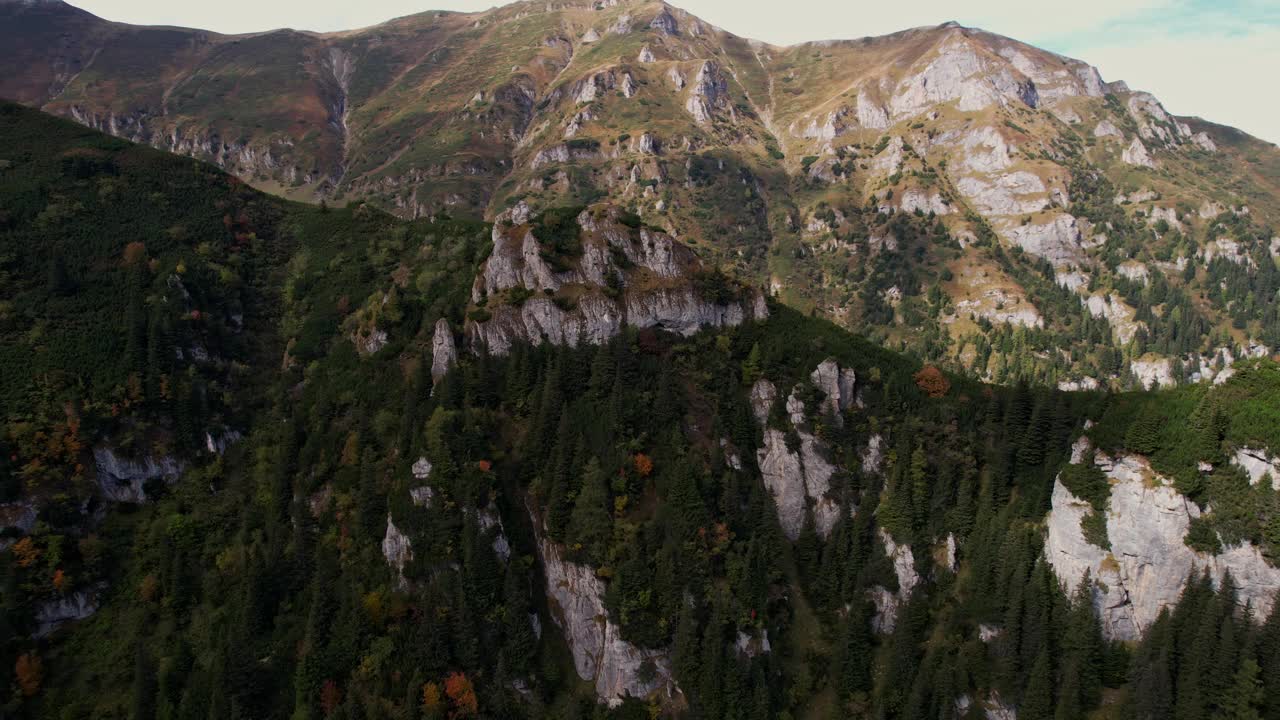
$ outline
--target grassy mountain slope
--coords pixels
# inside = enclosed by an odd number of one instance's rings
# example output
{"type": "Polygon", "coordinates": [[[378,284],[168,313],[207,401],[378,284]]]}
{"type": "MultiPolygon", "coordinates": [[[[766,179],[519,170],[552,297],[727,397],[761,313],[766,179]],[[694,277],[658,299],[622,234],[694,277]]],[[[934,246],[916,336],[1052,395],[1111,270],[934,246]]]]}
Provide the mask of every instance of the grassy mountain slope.
{"type": "Polygon", "coordinates": [[[493,216],[522,199],[536,209],[608,201],[673,231],[700,253],[807,312],[816,312],[924,358],[1000,381],[1029,375],[1044,383],[1167,384],[1210,377],[1241,354],[1259,354],[1280,344],[1275,298],[1276,148],[1230,128],[1168,115],[1153,97],[1101,79],[1090,66],[995,35],[950,24],[874,38],[775,47],[733,36],[663,2],[514,4],[480,13],[423,13],[362,30],[322,35],[285,31],[230,37],[199,31],[109,24],[59,2],[4,4],[4,64],[37,69],[0,80],[0,93],[124,137],[215,162],[259,187],[295,198],[365,199],[403,216],[493,216]],[[920,213],[916,228],[891,216],[920,213]]]}

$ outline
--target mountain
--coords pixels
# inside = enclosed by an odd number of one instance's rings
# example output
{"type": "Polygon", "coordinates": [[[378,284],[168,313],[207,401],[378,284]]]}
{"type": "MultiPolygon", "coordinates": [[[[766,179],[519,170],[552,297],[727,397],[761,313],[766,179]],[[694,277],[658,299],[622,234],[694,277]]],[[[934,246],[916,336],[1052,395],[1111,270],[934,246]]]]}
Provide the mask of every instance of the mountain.
{"type": "Polygon", "coordinates": [[[1152,717],[1280,710],[1280,504],[1280,366],[1268,359],[1242,360],[1221,383],[1121,394],[988,385],[883,348],[735,281],[670,234],[609,203],[535,211],[521,202],[489,224],[440,217],[400,220],[364,202],[341,208],[294,203],[259,192],[213,166],[134,144],[13,103],[0,103],[0,526],[0,664],[13,669],[5,717],[251,718],[894,717],[1152,717]]]}
{"type": "Polygon", "coordinates": [[[794,306],[921,357],[996,382],[1024,377],[1063,387],[1135,387],[1214,379],[1240,357],[1265,355],[1280,344],[1276,267],[1280,150],[1231,128],[1169,114],[1153,96],[1101,78],[1095,67],[954,22],[880,37],[779,47],[740,38],[662,2],[518,2],[480,13],[428,12],[349,32],[321,34],[285,30],[241,36],[110,23],[57,1],[0,3],[0,65],[25,69],[0,78],[0,94],[116,135],[213,162],[258,187],[287,197],[338,204],[362,199],[405,218],[449,216],[492,220],[524,201],[532,211],[604,202],[673,234],[714,264],[794,306]]]}

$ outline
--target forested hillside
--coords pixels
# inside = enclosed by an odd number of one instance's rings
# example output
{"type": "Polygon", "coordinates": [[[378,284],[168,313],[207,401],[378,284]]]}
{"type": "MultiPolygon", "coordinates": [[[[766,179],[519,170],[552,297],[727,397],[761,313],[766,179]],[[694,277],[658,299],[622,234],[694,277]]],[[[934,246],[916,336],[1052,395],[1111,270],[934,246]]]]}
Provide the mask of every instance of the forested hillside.
{"type": "Polygon", "coordinates": [[[1272,568],[1274,488],[1231,464],[1240,448],[1280,448],[1280,368],[1266,360],[1242,365],[1225,384],[1142,394],[1065,393],[1023,382],[1006,388],[951,375],[776,303],[742,317],[724,311],[746,289],[694,265],[668,274],[725,319],[696,333],[662,322],[626,326],[601,342],[555,342],[545,332],[491,353],[476,328],[499,312],[499,296],[480,292],[489,278],[515,276],[500,302],[587,314],[586,296],[633,299],[663,264],[625,254],[666,248],[664,236],[625,217],[579,208],[491,226],[446,219],[400,221],[364,205],[343,209],[294,205],[256,192],[209,166],[123,142],[12,104],[0,106],[3,377],[4,549],[0,554],[0,663],[13,670],[5,715],[24,718],[768,718],[1137,717],[1241,717],[1280,715],[1280,616],[1236,603],[1229,572],[1186,585],[1140,640],[1117,637],[1093,580],[1067,583],[1046,538],[1062,485],[1107,509],[1106,493],[1077,450],[1089,436],[1089,458],[1150,458],[1146,482],[1206,508],[1184,545],[1200,559],[1227,547],[1259,547],[1259,578],[1272,568]],[[542,289],[525,271],[542,263],[574,281],[542,289]],[[527,226],[525,266],[495,250],[527,226]],[[573,275],[590,261],[611,269],[603,285],[573,275]]]}
{"type": "Polygon", "coordinates": [[[881,36],[776,46],[735,35],[659,0],[523,0],[472,13],[429,11],[342,33],[283,30],[232,36],[191,28],[135,26],[107,21],[58,0],[0,4],[0,95],[131,140],[216,164],[255,187],[292,199],[341,205],[366,202],[403,218],[460,217],[492,221],[524,203],[535,213],[606,203],[668,232],[705,259],[801,310],[948,369],[1005,385],[1024,379],[1065,389],[1132,389],[1211,381],[1238,359],[1265,356],[1280,346],[1280,148],[1232,128],[1167,112],[1159,99],[1088,64],[975,28],[946,23],[881,36]]]}

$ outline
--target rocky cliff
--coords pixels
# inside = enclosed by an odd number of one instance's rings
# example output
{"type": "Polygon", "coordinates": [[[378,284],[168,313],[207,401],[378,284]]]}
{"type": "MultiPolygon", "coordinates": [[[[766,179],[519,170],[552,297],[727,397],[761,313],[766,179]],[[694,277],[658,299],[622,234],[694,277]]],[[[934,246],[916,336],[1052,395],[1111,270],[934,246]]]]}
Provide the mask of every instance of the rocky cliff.
{"type": "MultiPolygon", "coordinates": [[[[1201,516],[1201,509],[1174,489],[1171,480],[1155,472],[1146,458],[1135,454],[1109,456],[1098,451],[1094,463],[1105,473],[1110,489],[1105,512],[1106,536],[1111,547],[1100,547],[1086,538],[1081,522],[1096,511],[1091,504],[1074,496],[1060,479],[1055,483],[1047,526],[1045,552],[1065,590],[1072,593],[1086,576],[1092,581],[1095,603],[1106,633],[1114,639],[1135,640],[1153,623],[1161,611],[1175,604],[1190,577],[1207,570],[1218,584],[1228,572],[1237,585],[1239,602],[1248,603],[1259,617],[1269,614],[1280,586],[1280,570],[1269,563],[1255,545],[1246,542],[1213,554],[1194,551],[1185,541],[1191,521],[1201,516]]],[[[1075,465],[1087,459],[1088,440],[1083,438],[1077,444],[1072,460],[1075,465]]]]}
{"type": "MultiPolygon", "coordinates": [[[[771,409],[778,398],[777,389],[771,381],[760,378],[752,388],[750,398],[754,415],[762,428],[763,438],[757,459],[765,485],[773,497],[784,534],[791,540],[796,540],[808,522],[821,537],[828,536],[839,519],[840,503],[832,494],[831,480],[838,470],[828,459],[830,452],[823,442],[814,435],[805,404],[791,391],[785,400],[786,429],[770,426],[769,421],[771,409]],[[787,432],[794,432],[799,446],[792,447],[787,440],[787,432]]],[[[856,374],[851,368],[842,369],[834,360],[827,359],[814,370],[810,378],[823,397],[818,413],[834,422],[843,423],[843,413],[854,403],[856,374]]]]}
{"type": "Polygon", "coordinates": [[[583,209],[573,217],[554,221],[545,216],[532,217],[524,204],[498,217],[493,230],[493,248],[475,282],[466,333],[472,347],[486,346],[492,354],[505,354],[515,342],[568,344],[599,343],[617,334],[625,325],[666,330],[688,336],[703,328],[733,326],[750,319],[765,319],[769,311],[761,293],[738,285],[718,273],[705,270],[695,254],[663,231],[643,225],[638,218],[615,207],[597,206],[583,209]]]}
{"type": "MultiPolygon", "coordinates": [[[[599,199],[627,208],[753,284],[774,288],[781,301],[819,311],[855,329],[881,331],[923,353],[925,293],[955,354],[948,359],[987,379],[1002,380],[1011,360],[976,350],[1009,326],[1035,328],[1032,354],[1044,382],[1087,376],[1105,384],[1128,385],[1133,375],[1098,358],[1103,349],[1064,355],[1054,349],[1081,341],[1082,311],[1109,325],[1110,351],[1161,334],[1165,284],[1207,294],[1207,302],[1181,306],[1194,348],[1159,349],[1164,358],[1280,341],[1263,310],[1201,283],[1216,260],[1226,259],[1257,275],[1280,216],[1280,151],[1231,129],[1170,114],[1153,95],[1104,81],[1095,67],[997,35],[949,23],[865,39],[776,47],[735,36],[659,1],[518,3],[476,13],[424,13],[345,33],[273,32],[239,37],[179,28],[140,28],[107,22],[59,2],[0,4],[0,66],[23,69],[0,77],[0,93],[108,132],[218,164],[248,181],[291,198],[368,201],[405,217],[495,217],[522,200],[535,211],[599,199]],[[878,228],[888,217],[918,215],[937,230],[922,250],[878,228]],[[890,266],[918,252],[929,262],[880,287],[874,267],[882,255],[890,266]],[[1064,309],[1040,281],[1066,288],[1082,309],[1064,309]],[[867,312],[871,297],[887,297],[897,312],[867,312]],[[1152,298],[1138,303],[1129,282],[1152,288],[1152,298]],[[1215,328],[1233,333],[1232,342],[1210,346],[1215,328]]],[[[688,326],[735,320],[685,294],[664,292],[629,303],[588,301],[578,314],[538,296],[494,316],[485,339],[496,352],[517,337],[599,338],[623,322],[688,326]]],[[[542,278],[493,277],[503,287],[543,285],[542,278]]],[[[366,352],[381,346],[380,334],[362,335],[366,352]]]]}
{"type": "Polygon", "coordinates": [[[565,560],[562,548],[539,533],[538,552],[544,570],[553,619],[563,632],[572,653],[576,671],[581,678],[592,683],[599,698],[615,708],[625,697],[670,699],[680,692],[673,679],[669,653],[663,650],[646,650],[623,640],[618,627],[609,618],[603,604],[604,585],[590,566],[565,560]]]}

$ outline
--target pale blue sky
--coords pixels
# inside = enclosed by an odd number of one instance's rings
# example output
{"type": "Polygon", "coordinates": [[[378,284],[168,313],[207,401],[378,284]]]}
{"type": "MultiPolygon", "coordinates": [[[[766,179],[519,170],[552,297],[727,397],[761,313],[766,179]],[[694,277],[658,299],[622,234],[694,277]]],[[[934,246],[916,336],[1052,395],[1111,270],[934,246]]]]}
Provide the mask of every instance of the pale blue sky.
{"type": "MultiPolygon", "coordinates": [[[[1133,88],[1151,91],[1175,114],[1194,115],[1239,128],[1273,142],[1280,142],[1280,99],[1274,77],[1280,70],[1280,0],[1073,0],[1057,2],[1004,0],[915,0],[869,3],[846,0],[787,0],[783,3],[752,0],[677,0],[673,3],[735,34],[781,44],[833,38],[855,38],[952,20],[999,33],[1095,64],[1107,80],[1123,79],[1133,88]]],[[[108,19],[141,24],[173,24],[231,33],[259,31],[281,27],[326,31],[363,27],[397,16],[433,9],[482,10],[494,5],[493,0],[365,0],[341,3],[297,0],[71,0],[76,5],[108,19]]]]}

